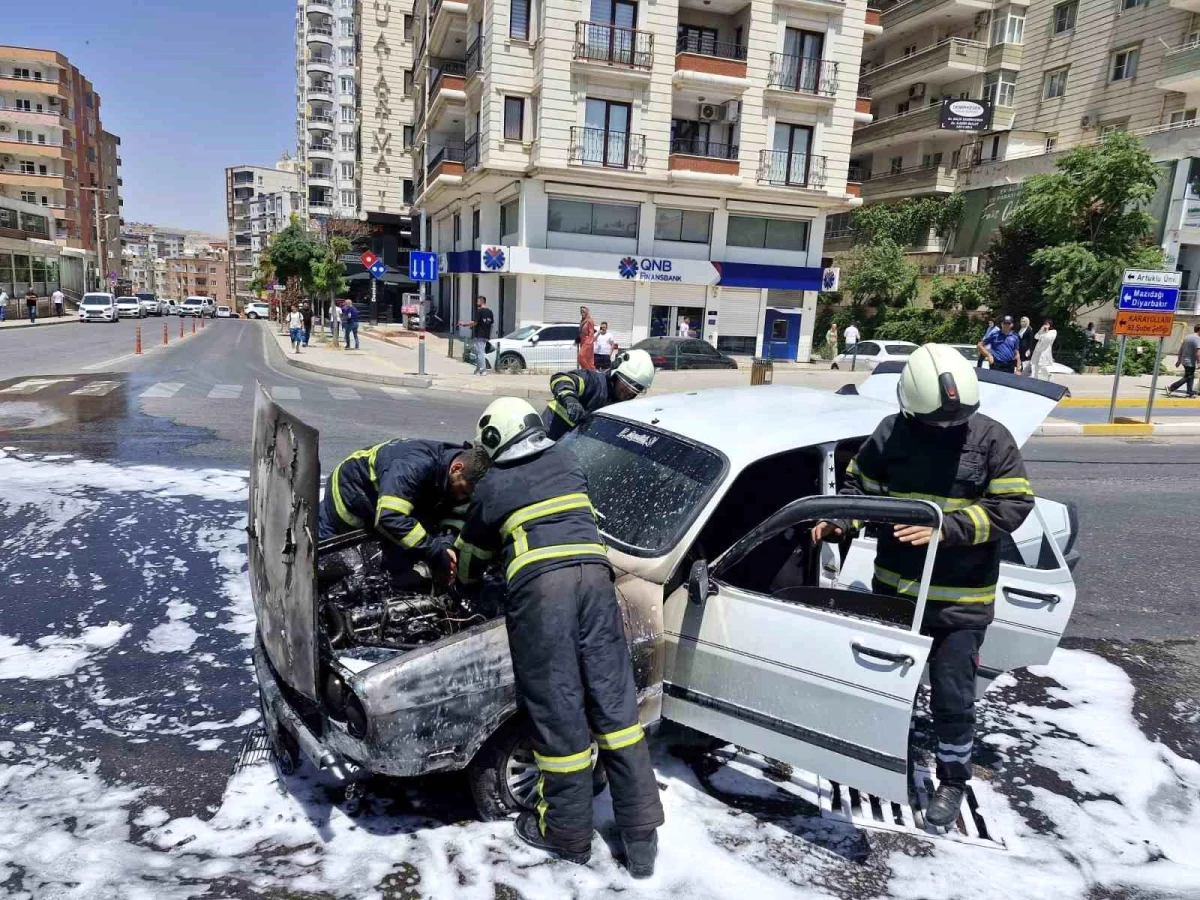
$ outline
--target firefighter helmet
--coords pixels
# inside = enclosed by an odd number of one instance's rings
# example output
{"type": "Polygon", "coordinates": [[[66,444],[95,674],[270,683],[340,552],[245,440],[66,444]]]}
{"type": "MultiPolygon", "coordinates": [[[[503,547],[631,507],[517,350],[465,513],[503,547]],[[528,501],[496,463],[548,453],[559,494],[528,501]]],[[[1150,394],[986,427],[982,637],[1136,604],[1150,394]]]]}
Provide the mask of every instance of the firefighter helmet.
{"type": "Polygon", "coordinates": [[[553,446],[540,417],[528,402],[520,398],[505,397],[492,401],[478,421],[476,431],[476,441],[493,461],[501,463],[510,462],[535,454],[553,446]]]}
{"type": "Polygon", "coordinates": [[[612,377],[621,381],[636,394],[641,394],[650,388],[654,380],[655,370],[651,357],[647,351],[639,349],[632,349],[619,352],[613,362],[611,373],[612,377]]]}
{"type": "Polygon", "coordinates": [[[918,348],[910,355],[899,380],[897,391],[900,405],[905,414],[932,424],[952,425],[964,423],[978,410],[980,401],[979,383],[973,366],[954,348],[943,344],[929,343],[918,348]]]}

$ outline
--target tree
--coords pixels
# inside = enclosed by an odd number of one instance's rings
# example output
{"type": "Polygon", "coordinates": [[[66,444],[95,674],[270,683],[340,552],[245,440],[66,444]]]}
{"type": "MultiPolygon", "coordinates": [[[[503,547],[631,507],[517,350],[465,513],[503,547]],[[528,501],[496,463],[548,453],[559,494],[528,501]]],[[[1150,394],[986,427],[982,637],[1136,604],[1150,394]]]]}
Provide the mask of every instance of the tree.
{"type": "Polygon", "coordinates": [[[992,287],[990,279],[985,273],[947,280],[938,277],[934,278],[931,290],[931,303],[934,309],[945,311],[973,311],[983,307],[990,307],[992,300],[992,287]]]}
{"type": "Polygon", "coordinates": [[[889,237],[880,236],[868,243],[854,248],[845,261],[844,292],[849,294],[854,307],[870,306],[899,308],[908,305],[917,294],[918,267],[906,261],[901,246],[889,237]]]}
{"type": "Polygon", "coordinates": [[[873,242],[881,238],[886,238],[904,247],[924,245],[931,229],[941,236],[949,235],[957,225],[961,217],[964,204],[964,195],[954,194],[944,198],[906,199],[894,204],[879,203],[858,208],[851,216],[857,240],[861,242],[873,242]]]}
{"type": "Polygon", "coordinates": [[[324,256],[325,250],[304,228],[294,214],[288,225],[272,237],[267,250],[267,256],[277,281],[287,284],[288,302],[295,302],[296,281],[300,292],[311,292],[313,288],[313,262],[324,256]]]}
{"type": "Polygon", "coordinates": [[[334,236],[330,241],[319,258],[315,258],[312,263],[312,283],[314,295],[331,302],[337,295],[344,294],[348,288],[345,278],[345,265],[340,257],[350,250],[350,241],[343,237],[334,236]]]}

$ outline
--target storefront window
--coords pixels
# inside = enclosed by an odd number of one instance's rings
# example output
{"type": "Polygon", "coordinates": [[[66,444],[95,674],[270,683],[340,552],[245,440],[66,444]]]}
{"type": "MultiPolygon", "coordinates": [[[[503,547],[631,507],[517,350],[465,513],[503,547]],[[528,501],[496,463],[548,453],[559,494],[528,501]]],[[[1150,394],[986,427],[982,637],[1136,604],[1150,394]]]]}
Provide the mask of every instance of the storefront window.
{"type": "Polygon", "coordinates": [[[31,257],[32,277],[32,281],[33,289],[37,292],[39,296],[44,296],[48,293],[45,288],[46,278],[46,269],[44,257],[31,257]]]}
{"type": "Polygon", "coordinates": [[[550,199],[548,206],[548,230],[554,232],[599,236],[637,238],[638,207],[558,199],[550,199]]]}
{"type": "Polygon", "coordinates": [[[806,251],[808,244],[809,224],[808,220],[770,219],[758,217],[730,216],[728,228],[727,241],[728,246],[795,251],[806,251]]]}
{"type": "Polygon", "coordinates": [[[7,292],[11,298],[14,294],[13,283],[12,260],[12,254],[7,252],[0,251],[0,290],[7,292]]]}
{"type": "Polygon", "coordinates": [[[13,296],[22,296],[29,290],[30,284],[30,259],[28,255],[14,254],[13,259],[14,271],[13,296]]]}
{"type": "Polygon", "coordinates": [[[45,258],[47,293],[52,293],[61,287],[60,264],[58,258],[45,258]]]}

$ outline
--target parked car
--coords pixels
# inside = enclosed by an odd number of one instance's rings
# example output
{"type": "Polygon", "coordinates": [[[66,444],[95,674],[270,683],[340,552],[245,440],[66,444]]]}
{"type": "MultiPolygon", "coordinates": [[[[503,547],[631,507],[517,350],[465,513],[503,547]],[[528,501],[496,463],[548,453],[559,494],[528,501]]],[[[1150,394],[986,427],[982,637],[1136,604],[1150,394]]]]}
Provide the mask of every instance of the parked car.
{"type": "Polygon", "coordinates": [[[212,299],[207,297],[188,297],[183,302],[179,309],[179,316],[191,316],[200,318],[207,317],[215,317],[216,312],[214,303],[212,299]]]}
{"type": "Polygon", "coordinates": [[[96,321],[117,322],[119,318],[119,312],[116,299],[112,293],[86,293],[81,300],[78,313],[80,322],[96,321]]]}
{"type": "MultiPolygon", "coordinates": [[[[869,522],[941,524],[940,508],[924,500],[835,496],[849,461],[883,417],[896,411],[897,368],[868,378],[862,389],[836,393],[779,385],[655,395],[601,409],[566,438],[583,466],[612,563],[646,727],[669,720],[887,799],[908,800],[909,724],[932,641],[920,631],[928,584],[915,602],[870,593],[875,541],[869,530],[847,547],[809,543],[809,523],[844,515],[869,522]]],[[[285,774],[304,756],[335,781],[357,791],[372,774],[407,777],[464,769],[480,816],[498,818],[536,802],[537,772],[516,697],[503,614],[503,576],[477,599],[398,589],[381,573],[379,539],[366,531],[315,542],[319,490],[318,433],[258,390],[248,504],[249,575],[257,622],[253,656],[264,722],[285,774]]],[[[994,618],[982,650],[977,686],[981,692],[1004,671],[1048,662],[1070,618],[1076,594],[1072,573],[1076,523],[1061,504],[1041,500],[1004,552],[994,618]],[[1031,561],[1020,548],[1038,547],[1031,561]]],[[[1060,386],[983,372],[982,407],[1024,443],[1067,390],[1060,386]]]]}
{"type": "Polygon", "coordinates": [[[162,298],[159,302],[164,314],[171,315],[178,315],[178,303],[175,299],[162,298]]]}
{"type": "Polygon", "coordinates": [[[119,315],[123,317],[143,318],[147,315],[141,302],[137,296],[123,296],[117,298],[116,302],[119,315]]]}
{"type": "Polygon", "coordinates": [[[654,337],[642,341],[634,345],[634,349],[643,349],[649,353],[656,368],[667,370],[696,369],[737,369],[738,365],[735,359],[702,339],[675,337],[654,337]]]}
{"type": "Polygon", "coordinates": [[[846,348],[844,352],[835,357],[831,365],[831,369],[873,370],[877,364],[898,360],[903,362],[919,345],[905,341],[888,341],[864,340],[846,348]]]}
{"type": "Polygon", "coordinates": [[[163,311],[161,305],[157,297],[152,293],[137,293],[137,297],[141,303],[146,315],[163,316],[163,311]]]}
{"type": "Polygon", "coordinates": [[[579,324],[546,323],[526,325],[501,338],[488,342],[486,348],[489,364],[498,372],[514,374],[528,368],[576,367],[578,349],[576,345],[579,332],[579,324]]]}
{"type": "Polygon", "coordinates": [[[250,319],[270,319],[271,311],[269,303],[257,301],[246,304],[245,311],[246,317],[250,319]]]}
{"type": "MultiPolygon", "coordinates": [[[[967,359],[973,363],[977,363],[979,358],[979,354],[977,346],[972,344],[953,344],[952,347],[957,350],[967,359]]],[[[1054,362],[1047,368],[1050,375],[1071,375],[1077,373],[1071,367],[1059,362],[1054,362]]],[[[990,365],[985,359],[982,364],[982,368],[990,368],[990,365]]]]}
{"type": "Polygon", "coordinates": [[[236,317],[229,306],[225,305],[216,306],[216,311],[215,316],[219,318],[234,318],[236,317]]]}

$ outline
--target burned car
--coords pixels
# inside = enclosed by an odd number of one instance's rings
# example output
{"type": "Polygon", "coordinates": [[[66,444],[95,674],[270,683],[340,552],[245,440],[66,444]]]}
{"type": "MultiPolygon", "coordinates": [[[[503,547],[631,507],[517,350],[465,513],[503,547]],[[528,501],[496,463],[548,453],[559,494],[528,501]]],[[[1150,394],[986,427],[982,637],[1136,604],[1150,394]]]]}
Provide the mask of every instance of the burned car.
{"type": "MultiPolygon", "coordinates": [[[[875,540],[869,529],[844,546],[810,544],[807,524],[822,518],[852,516],[869,522],[939,524],[941,511],[927,501],[835,496],[847,463],[883,417],[895,411],[898,371],[882,365],[858,390],[833,393],[779,385],[650,396],[604,409],[567,438],[589,476],[589,488],[612,564],[646,727],[668,720],[879,796],[904,801],[909,793],[909,719],[931,645],[920,629],[926,584],[917,602],[870,593],[875,540]]],[[[373,774],[404,777],[465,769],[478,811],[484,818],[504,817],[529,803],[538,776],[517,704],[502,610],[502,582],[469,599],[385,572],[377,539],[364,531],[316,544],[319,489],[318,434],[258,391],[249,513],[250,575],[258,626],[254,654],[264,719],[285,772],[303,756],[350,790],[373,774]]],[[[1034,513],[1004,547],[994,620],[981,653],[979,690],[1004,671],[1048,662],[1074,608],[1075,517],[1068,507],[1039,498],[1034,513]]],[[[1024,443],[1065,392],[1061,387],[986,371],[981,376],[981,407],[1024,443]]]]}

